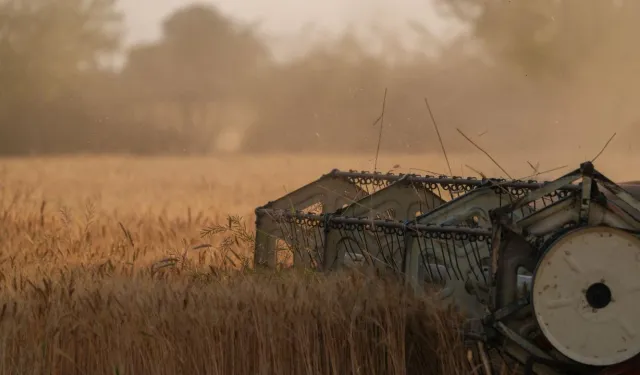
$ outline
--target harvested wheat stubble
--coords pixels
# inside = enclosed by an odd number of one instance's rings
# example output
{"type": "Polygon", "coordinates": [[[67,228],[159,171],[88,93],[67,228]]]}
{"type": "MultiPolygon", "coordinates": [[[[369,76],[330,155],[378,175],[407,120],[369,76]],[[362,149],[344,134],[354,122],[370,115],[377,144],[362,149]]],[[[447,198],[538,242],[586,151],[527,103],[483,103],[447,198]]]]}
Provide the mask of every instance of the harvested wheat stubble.
{"type": "Polygon", "coordinates": [[[416,298],[394,281],[383,278],[374,279],[352,273],[325,277],[297,273],[214,275],[196,280],[190,277],[173,275],[165,279],[153,278],[148,274],[133,278],[122,275],[99,276],[76,270],[57,278],[41,281],[16,280],[14,298],[4,297],[0,335],[2,345],[0,373],[93,374],[433,374],[469,372],[456,331],[458,321],[452,313],[437,309],[427,297],[416,298]]]}

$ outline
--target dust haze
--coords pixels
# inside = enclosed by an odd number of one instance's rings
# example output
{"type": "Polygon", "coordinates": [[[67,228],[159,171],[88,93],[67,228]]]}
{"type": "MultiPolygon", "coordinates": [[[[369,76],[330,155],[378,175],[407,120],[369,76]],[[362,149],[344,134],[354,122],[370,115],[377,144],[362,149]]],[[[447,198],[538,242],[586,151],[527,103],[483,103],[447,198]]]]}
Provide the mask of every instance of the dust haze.
{"type": "Polygon", "coordinates": [[[381,114],[384,90],[388,90],[384,113],[381,153],[438,153],[440,148],[425,102],[427,97],[449,152],[473,152],[473,146],[461,136],[457,129],[493,153],[530,155],[559,153],[593,157],[613,134],[617,133],[610,150],[635,153],[640,108],[635,104],[640,78],[636,71],[640,56],[633,39],[640,30],[640,3],[628,1],[588,3],[579,0],[526,2],[467,0],[438,0],[433,9],[438,21],[456,26],[436,34],[415,20],[385,22],[385,8],[366,13],[371,20],[368,27],[361,22],[343,32],[322,34],[310,25],[294,40],[286,41],[294,56],[283,60],[258,25],[243,24],[212,5],[189,4],[165,18],[161,37],[158,41],[124,47],[121,15],[109,1],[85,1],[91,5],[76,9],[73,1],[60,1],[36,7],[21,7],[22,0],[13,0],[0,4],[0,76],[4,86],[0,96],[0,153],[10,155],[97,153],[157,154],[281,153],[375,153],[380,125],[373,123],[381,114]],[[107,63],[125,55],[124,64],[116,70],[107,63]]]}

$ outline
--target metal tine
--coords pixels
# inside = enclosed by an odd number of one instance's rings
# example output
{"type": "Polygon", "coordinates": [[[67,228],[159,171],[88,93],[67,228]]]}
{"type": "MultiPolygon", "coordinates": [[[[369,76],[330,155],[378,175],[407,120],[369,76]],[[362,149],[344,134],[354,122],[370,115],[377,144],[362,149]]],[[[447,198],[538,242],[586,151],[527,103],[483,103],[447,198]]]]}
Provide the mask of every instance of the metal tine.
{"type": "MultiPolygon", "coordinates": [[[[359,253],[363,254],[367,254],[365,250],[364,252],[361,244],[360,246],[360,242],[352,238],[348,238],[346,232],[342,229],[340,229],[341,237],[347,239],[342,243],[346,244],[345,255],[349,255],[349,256],[353,262],[357,261],[356,256],[359,253]],[[354,245],[358,245],[358,250],[354,249],[354,245]]],[[[364,257],[364,260],[369,264],[373,264],[371,257],[364,257]]]]}
{"type": "MultiPolygon", "coordinates": [[[[484,228],[448,225],[428,225],[413,223],[405,223],[389,220],[371,220],[363,218],[352,218],[326,214],[320,215],[284,211],[277,215],[273,215],[287,227],[294,226],[316,226],[326,228],[334,228],[343,235],[341,243],[349,246],[355,243],[357,249],[363,256],[364,263],[375,268],[389,269],[400,275],[409,276],[406,272],[406,238],[415,238],[420,249],[418,255],[421,260],[422,268],[427,273],[412,283],[418,289],[422,284],[435,282],[442,285],[445,293],[452,290],[449,281],[466,281],[469,277],[479,281],[483,272],[482,259],[474,250],[481,247],[490,249],[491,231],[484,228]],[[466,254],[465,258],[460,258],[451,250],[455,248],[463,248],[466,254]],[[377,251],[372,253],[370,249],[370,244],[377,244],[377,251]]],[[[347,259],[345,250],[339,250],[333,260],[325,254],[318,256],[325,260],[323,266],[317,268],[325,272],[341,268],[347,259]]],[[[293,233],[302,231],[294,229],[293,233]]]]}
{"type": "MultiPolygon", "coordinates": [[[[427,225],[466,225],[472,227],[476,227],[481,223],[467,220],[476,215],[476,211],[468,208],[481,208],[479,212],[486,214],[493,209],[506,206],[511,206],[516,200],[512,195],[525,196],[528,189],[518,188],[505,194],[502,189],[493,186],[476,189],[472,192],[453,201],[447,203],[409,222],[427,225]]],[[[442,265],[448,279],[474,277],[477,281],[481,278],[486,284],[487,280],[482,267],[482,261],[490,257],[491,247],[487,244],[471,243],[463,241],[442,241],[436,238],[429,238],[430,250],[442,265]]],[[[407,244],[407,253],[412,255],[407,259],[406,271],[411,280],[417,283],[420,270],[411,265],[412,262],[420,262],[423,257],[419,257],[417,252],[424,251],[413,244],[407,244]]],[[[571,188],[566,191],[560,189],[549,192],[540,198],[549,197],[552,201],[561,198],[575,190],[571,188]]],[[[508,213],[509,216],[518,216],[525,217],[527,213],[524,209],[524,205],[508,213]]],[[[490,217],[481,217],[487,221],[487,229],[491,228],[490,217]]],[[[529,210],[533,212],[537,205],[529,205],[529,210]]],[[[424,267],[432,267],[423,264],[424,267]]]]}
{"type": "MultiPolygon", "coordinates": [[[[523,190],[512,192],[506,194],[500,189],[491,186],[477,189],[453,201],[448,202],[433,210],[417,217],[409,222],[411,223],[426,224],[448,224],[478,226],[480,225],[491,226],[490,221],[489,212],[498,208],[512,205],[514,201],[513,195],[516,194],[522,196],[527,193],[523,190]],[[482,224],[480,220],[486,221],[486,224],[482,224]],[[478,221],[474,221],[477,217],[478,221]]],[[[519,212],[518,216],[525,217],[530,211],[534,212],[534,209],[538,206],[526,206],[529,210],[524,210],[525,205],[509,212],[510,217],[519,212]]],[[[547,194],[552,199],[563,197],[565,193],[561,193],[561,191],[554,191],[547,194]]]]}
{"type": "MultiPolygon", "coordinates": [[[[342,230],[347,229],[343,232],[353,231],[362,232],[363,234],[370,233],[376,241],[382,236],[407,236],[407,231],[419,233],[436,233],[438,237],[431,237],[434,238],[455,239],[455,237],[451,237],[453,233],[460,233],[464,235],[489,236],[490,231],[480,228],[473,228],[458,226],[439,226],[415,224],[407,224],[400,222],[389,220],[370,220],[363,218],[353,218],[322,214],[323,215],[314,214],[298,213],[283,210],[279,212],[272,212],[272,216],[285,227],[290,226],[292,233],[301,233],[300,226],[309,227],[315,226],[328,225],[335,229],[342,230]]],[[[388,242],[389,256],[399,252],[401,257],[404,258],[404,250],[399,245],[397,250],[393,250],[393,241],[388,242]]],[[[388,254],[371,254],[376,257],[388,254]]],[[[366,238],[363,242],[365,247],[368,246],[366,238]]],[[[401,243],[398,239],[397,244],[404,243],[404,239],[401,243]]],[[[396,268],[402,268],[396,264],[396,268]]],[[[296,237],[290,235],[289,238],[296,237]]]]}
{"type": "MultiPolygon", "coordinates": [[[[424,247],[422,244],[422,238],[418,236],[416,242],[419,248],[419,254],[422,264],[427,271],[429,275],[429,279],[433,281],[435,280],[434,276],[434,272],[430,266],[432,259],[430,259],[428,249],[426,245],[424,247]]],[[[436,266],[436,268],[438,275],[438,280],[444,280],[441,273],[440,268],[436,266]]]]}
{"type": "Polygon", "coordinates": [[[314,251],[317,247],[315,243],[315,236],[311,235],[314,231],[304,225],[298,224],[292,221],[288,222],[284,222],[279,226],[281,234],[281,238],[285,243],[288,249],[280,249],[280,251],[284,250],[290,252],[293,257],[293,262],[294,264],[306,263],[303,261],[308,259],[312,267],[314,262],[314,251]]]}
{"type": "MultiPolygon", "coordinates": [[[[419,253],[420,261],[425,272],[433,282],[435,275],[440,282],[451,280],[466,280],[468,275],[472,275],[476,280],[480,280],[482,273],[482,267],[481,260],[478,256],[471,257],[467,255],[464,259],[460,260],[457,256],[451,254],[451,249],[457,247],[470,248],[472,253],[475,247],[479,247],[482,242],[484,246],[490,247],[490,236],[484,235],[476,235],[471,232],[467,234],[463,233],[447,233],[449,232],[437,233],[429,232],[423,233],[419,232],[413,234],[419,253]]],[[[417,280],[420,282],[424,282],[428,280],[417,280]]]]}
{"type": "MultiPolygon", "coordinates": [[[[431,209],[427,214],[447,203],[442,197],[443,190],[452,193],[452,198],[461,197],[471,192],[481,189],[488,189],[502,200],[502,195],[508,195],[512,203],[515,199],[512,195],[522,196],[527,190],[543,186],[539,183],[527,183],[496,180],[491,180],[463,179],[443,177],[435,179],[428,177],[423,178],[410,175],[404,175],[396,181],[376,193],[337,211],[335,214],[347,217],[363,217],[367,215],[372,215],[370,211],[376,208],[388,210],[390,205],[397,214],[393,219],[400,221],[412,220],[416,217],[412,213],[412,207],[417,207],[422,210],[423,202],[432,202],[431,209]],[[421,190],[422,194],[418,191],[413,194],[406,190],[421,190]],[[497,184],[503,184],[508,187],[497,186],[497,184]]],[[[340,239],[332,239],[339,235],[335,234],[329,226],[326,233],[328,238],[326,242],[336,243],[340,239]]],[[[349,172],[352,178],[365,179],[357,172],[349,172]]],[[[383,241],[378,241],[377,246],[381,249],[385,244],[381,243],[391,241],[388,237],[383,241]]],[[[492,203],[491,208],[495,207],[496,203],[492,203]]],[[[375,254],[380,250],[374,250],[375,254]]],[[[379,218],[379,214],[374,218],[379,218]]]]}
{"type": "Polygon", "coordinates": [[[317,250],[324,247],[324,238],[323,231],[321,227],[317,227],[312,230],[314,242],[314,246],[315,245],[311,251],[312,268],[317,268],[321,265],[323,261],[322,256],[322,252],[317,250]]]}

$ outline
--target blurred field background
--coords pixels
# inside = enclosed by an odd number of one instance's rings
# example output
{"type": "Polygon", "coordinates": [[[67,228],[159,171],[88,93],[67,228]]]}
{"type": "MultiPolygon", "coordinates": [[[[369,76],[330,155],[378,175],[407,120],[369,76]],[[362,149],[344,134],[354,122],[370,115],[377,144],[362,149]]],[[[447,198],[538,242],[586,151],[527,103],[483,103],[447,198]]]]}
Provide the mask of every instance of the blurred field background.
{"type": "Polygon", "coordinates": [[[597,155],[614,134],[595,166],[616,181],[637,180],[640,107],[636,106],[640,54],[633,48],[640,3],[627,1],[588,3],[579,0],[526,2],[465,0],[432,1],[435,17],[458,26],[436,35],[421,15],[401,21],[405,34],[395,33],[397,25],[373,22],[338,33],[299,31],[291,57],[275,56],[269,36],[257,25],[245,24],[210,4],[186,4],[164,19],[160,39],[125,46],[126,29],[115,0],[7,0],[0,3],[0,374],[177,374],[436,374],[471,373],[458,333],[459,319],[426,296],[411,296],[391,278],[357,274],[323,277],[295,271],[259,272],[250,269],[253,209],[336,168],[373,170],[377,149],[384,89],[388,89],[377,168],[381,172],[449,174],[424,101],[427,97],[448,149],[453,174],[464,176],[507,176],[459,133],[458,129],[491,154],[515,178],[552,178],[597,155]],[[203,229],[218,234],[203,237],[203,229]]]}

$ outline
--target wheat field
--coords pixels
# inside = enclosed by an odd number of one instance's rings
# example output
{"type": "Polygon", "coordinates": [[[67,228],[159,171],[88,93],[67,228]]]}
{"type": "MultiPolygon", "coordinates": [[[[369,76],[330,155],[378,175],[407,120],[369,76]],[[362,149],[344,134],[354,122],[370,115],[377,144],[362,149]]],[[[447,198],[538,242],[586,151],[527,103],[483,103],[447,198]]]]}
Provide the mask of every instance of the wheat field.
{"type": "MultiPolygon", "coordinates": [[[[250,269],[253,209],[335,168],[373,170],[371,156],[274,155],[270,156],[224,156],[200,158],[75,157],[0,159],[0,374],[440,374],[470,373],[457,332],[458,316],[437,306],[428,296],[417,297],[407,293],[395,279],[350,273],[324,277],[299,271],[259,272],[250,269]],[[204,228],[220,226],[232,229],[205,238],[200,234],[204,228]],[[229,252],[219,245],[232,238],[229,252]]],[[[439,155],[409,156],[380,157],[377,170],[421,173],[446,172],[447,166],[439,155]]],[[[476,155],[451,155],[453,174],[473,175],[469,168],[488,174],[499,174],[498,167],[476,155]]],[[[629,155],[607,155],[598,167],[616,179],[633,179],[629,155]]],[[[505,168],[522,178],[532,173],[528,160],[503,157],[505,168]]],[[[584,158],[568,154],[568,163],[551,163],[559,158],[538,161],[542,170],[564,164],[574,167],[584,158]]]]}

